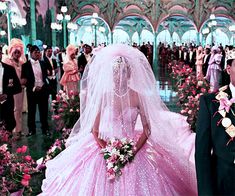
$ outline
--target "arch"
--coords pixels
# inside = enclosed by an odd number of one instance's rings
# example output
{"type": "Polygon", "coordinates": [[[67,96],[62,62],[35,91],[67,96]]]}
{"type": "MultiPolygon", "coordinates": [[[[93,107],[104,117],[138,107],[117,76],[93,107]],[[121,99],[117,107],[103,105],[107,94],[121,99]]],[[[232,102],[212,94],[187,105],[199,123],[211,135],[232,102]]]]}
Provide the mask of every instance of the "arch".
{"type": "Polygon", "coordinates": [[[94,34],[96,34],[97,38],[97,44],[103,43],[108,41],[107,36],[110,32],[110,29],[106,21],[101,17],[96,17],[96,20],[99,21],[100,25],[93,28],[91,23],[92,15],[88,14],[83,14],[85,15],[80,15],[79,17],[75,17],[72,21],[73,21],[80,26],[75,36],[77,38],[73,38],[74,35],[71,32],[72,40],[75,41],[77,44],[79,41],[83,41],[88,44],[95,43],[95,38],[94,34]],[[105,27],[106,30],[107,28],[107,32],[100,32],[99,29],[100,26],[105,27]],[[89,30],[87,29],[90,28],[89,30]],[[80,23],[82,24],[79,24],[80,23]]]}
{"type": "MultiPolygon", "coordinates": [[[[229,15],[223,14],[214,14],[216,18],[217,17],[223,17],[229,19],[235,23],[235,19],[229,15]]],[[[201,32],[206,23],[211,19],[209,18],[207,18],[207,19],[203,21],[203,22],[199,27],[199,32],[201,32]]]]}
{"type": "MultiPolygon", "coordinates": [[[[76,22],[81,18],[85,16],[90,16],[90,18],[93,18],[91,13],[86,13],[79,15],[74,18],[70,21],[78,23],[76,22]]],[[[106,25],[109,31],[110,33],[111,31],[111,29],[109,25],[105,20],[105,19],[99,16],[97,18],[103,21],[106,25]]]]}
{"type": "Polygon", "coordinates": [[[154,31],[154,29],[152,24],[149,19],[145,16],[141,15],[137,13],[129,12],[131,13],[127,13],[125,14],[121,17],[114,23],[113,30],[115,29],[119,22],[125,18],[133,16],[133,17],[137,17],[141,18],[146,21],[147,21],[147,22],[150,26],[153,33],[154,31]]]}
{"type": "MultiPolygon", "coordinates": [[[[150,43],[154,42],[154,37],[153,33],[148,30],[144,29],[141,33],[141,34],[140,38],[141,36],[140,44],[143,42],[147,43],[149,41],[150,43]],[[144,34],[146,35],[143,35],[144,34]]],[[[138,36],[137,32],[135,32],[131,38],[132,42],[134,42],[139,43],[138,36]]]]}
{"type": "Polygon", "coordinates": [[[126,43],[130,44],[131,43],[131,39],[127,33],[128,32],[123,31],[125,30],[119,29],[114,29],[113,32],[113,43],[126,43]]]}
{"type": "MultiPolygon", "coordinates": [[[[219,32],[215,30],[215,32],[213,32],[213,40],[215,37],[218,39],[214,40],[213,41],[215,44],[216,45],[222,44],[223,46],[231,44],[230,43],[230,41],[227,35],[225,35],[227,34],[221,31],[219,32]]],[[[206,44],[210,45],[212,42],[212,37],[212,33],[209,33],[206,37],[206,41],[205,45],[206,44]]]]}
{"type": "Polygon", "coordinates": [[[196,35],[197,37],[197,31],[195,30],[190,30],[186,31],[182,36],[181,41],[183,43],[191,43],[189,42],[196,43],[197,42],[196,38],[197,39],[196,35]]]}
{"type": "Polygon", "coordinates": [[[187,20],[191,22],[192,25],[197,31],[198,29],[196,25],[193,20],[188,17],[187,15],[176,13],[168,15],[167,15],[162,18],[159,22],[156,28],[156,32],[158,32],[160,25],[169,18],[176,16],[177,17],[178,16],[186,18],[187,20]]]}

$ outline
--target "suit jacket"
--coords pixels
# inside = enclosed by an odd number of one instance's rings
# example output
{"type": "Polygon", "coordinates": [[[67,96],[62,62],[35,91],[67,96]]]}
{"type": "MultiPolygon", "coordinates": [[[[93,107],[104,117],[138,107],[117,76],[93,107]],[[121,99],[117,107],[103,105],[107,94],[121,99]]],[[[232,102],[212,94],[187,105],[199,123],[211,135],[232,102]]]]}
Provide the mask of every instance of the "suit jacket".
{"type": "Polygon", "coordinates": [[[207,58],[205,55],[203,59],[203,63],[205,59],[204,58],[206,58],[205,64],[204,62],[202,69],[204,77],[205,76],[208,68],[208,63],[210,59],[211,55],[212,54],[208,54],[207,58]]]}
{"type": "Polygon", "coordinates": [[[12,96],[13,98],[13,95],[21,92],[22,90],[20,82],[15,70],[14,67],[11,66],[4,63],[2,63],[3,69],[4,67],[3,78],[3,94],[7,94],[8,97],[12,96]],[[12,83],[11,81],[12,79],[12,83]]]}
{"type": "MultiPolygon", "coordinates": [[[[219,107],[219,102],[215,101],[216,93],[201,96],[200,101],[200,106],[197,123],[196,134],[196,147],[195,158],[198,186],[198,195],[235,195],[235,141],[232,141],[228,144],[227,144],[231,137],[225,132],[225,128],[222,126],[221,121],[222,117],[220,113],[217,112],[219,107]]],[[[235,117],[230,111],[226,116],[231,119],[233,125],[235,125],[235,117]]],[[[229,87],[224,91],[229,95],[229,99],[231,99],[231,92],[229,87]]],[[[235,112],[235,107],[233,109],[235,112]]]]}
{"type": "MultiPolygon", "coordinates": [[[[52,68],[51,64],[49,60],[45,55],[43,58],[43,59],[46,66],[47,70],[49,70],[50,74],[48,74],[48,76],[52,76],[52,68]]],[[[53,69],[56,70],[57,68],[57,63],[55,59],[52,59],[53,69]]]]}
{"type": "MultiPolygon", "coordinates": [[[[78,62],[77,60],[78,64],[78,68],[82,75],[84,71],[87,63],[88,63],[84,54],[85,53],[81,53],[81,54],[78,58],[78,62]]],[[[91,56],[93,55],[91,54],[90,54],[91,56]]]]}
{"type": "Polygon", "coordinates": [[[4,67],[3,76],[3,80],[2,78],[3,84],[3,94],[7,94],[7,98],[5,102],[1,104],[0,105],[0,119],[3,120],[7,121],[6,127],[8,130],[12,130],[15,126],[14,113],[14,100],[13,95],[21,92],[22,90],[20,82],[15,70],[12,66],[2,63],[3,69],[4,67]]]}
{"type": "Polygon", "coordinates": [[[87,63],[86,57],[85,57],[84,53],[80,53],[82,54],[78,57],[78,62],[77,60],[78,64],[78,69],[82,71],[84,71],[85,67],[87,63]]]}
{"type": "MultiPolygon", "coordinates": [[[[27,91],[28,92],[33,92],[33,90],[35,83],[35,78],[31,62],[29,61],[28,61],[22,65],[22,69],[21,78],[23,78],[27,79],[26,85],[27,91]]],[[[47,74],[47,67],[43,61],[39,61],[41,66],[42,73],[42,77],[44,84],[42,88],[46,88],[48,87],[47,74]]]]}

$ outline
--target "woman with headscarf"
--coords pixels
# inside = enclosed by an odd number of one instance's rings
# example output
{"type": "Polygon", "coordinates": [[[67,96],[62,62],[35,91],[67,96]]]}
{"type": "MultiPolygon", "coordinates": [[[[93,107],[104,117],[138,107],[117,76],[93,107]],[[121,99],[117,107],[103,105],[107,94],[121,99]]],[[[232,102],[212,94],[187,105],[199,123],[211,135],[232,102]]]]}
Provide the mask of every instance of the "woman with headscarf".
{"type": "MultiPolygon", "coordinates": [[[[23,88],[23,83],[21,79],[22,64],[25,63],[24,48],[23,42],[19,39],[15,38],[13,38],[10,43],[9,47],[8,48],[8,55],[4,60],[3,58],[3,62],[14,67],[16,71],[18,77],[21,83],[21,84],[23,88]]],[[[14,96],[14,105],[15,109],[14,110],[14,114],[16,122],[16,126],[14,130],[13,129],[13,134],[15,138],[15,139],[19,139],[21,135],[22,127],[22,119],[23,105],[24,95],[24,91],[23,91],[15,95],[14,96]]]]}
{"type": "Polygon", "coordinates": [[[204,55],[202,46],[199,46],[196,52],[196,64],[195,62],[196,66],[196,71],[197,75],[196,75],[198,79],[204,78],[203,77],[202,68],[204,55]]]}
{"type": "Polygon", "coordinates": [[[219,51],[218,47],[214,46],[213,46],[211,50],[211,55],[210,59],[208,63],[208,67],[206,77],[205,77],[210,83],[210,91],[213,92],[217,91],[218,90],[220,86],[222,70],[220,65],[222,57],[222,55],[217,52],[219,51]]]}
{"type": "MultiPolygon", "coordinates": [[[[47,163],[46,178],[43,182],[41,195],[108,196],[131,196],[135,195],[158,196],[175,196],[188,195],[192,196],[197,195],[196,190],[196,179],[194,165],[189,155],[194,155],[193,151],[193,147],[195,136],[190,130],[185,118],[178,114],[170,112],[161,100],[160,95],[156,87],[156,81],[150,65],[144,54],[137,49],[126,45],[121,44],[119,45],[110,45],[95,52],[90,62],[86,67],[82,78],[80,95],[81,113],[80,118],[75,125],[67,141],[65,150],[52,160],[47,163]],[[107,162],[101,151],[110,147],[108,143],[115,138],[121,141],[126,138],[132,139],[136,148],[133,148],[134,160],[126,165],[115,178],[110,180],[109,172],[112,173],[118,169],[113,164],[120,154],[121,160],[126,160],[125,155],[121,156],[122,152],[115,148],[111,148],[113,154],[107,162]]],[[[114,145],[120,145],[120,142],[114,145]]]]}
{"type": "Polygon", "coordinates": [[[77,93],[79,92],[79,86],[78,86],[80,78],[76,57],[76,48],[75,46],[70,44],[70,45],[67,46],[66,51],[66,59],[64,63],[63,68],[64,72],[62,77],[60,81],[60,84],[64,86],[64,90],[68,93],[67,94],[71,93],[71,91],[76,94],[77,93]]]}

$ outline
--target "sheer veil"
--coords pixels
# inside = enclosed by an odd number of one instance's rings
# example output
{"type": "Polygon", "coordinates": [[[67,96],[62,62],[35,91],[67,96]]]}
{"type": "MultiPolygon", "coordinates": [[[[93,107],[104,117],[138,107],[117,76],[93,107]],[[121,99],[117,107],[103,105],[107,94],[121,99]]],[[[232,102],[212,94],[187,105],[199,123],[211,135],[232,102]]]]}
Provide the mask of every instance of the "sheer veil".
{"type": "MultiPolygon", "coordinates": [[[[157,87],[155,78],[150,65],[144,54],[137,49],[127,45],[121,44],[116,44],[101,49],[95,52],[92,59],[85,69],[81,82],[80,91],[81,113],[80,118],[76,123],[67,141],[67,145],[69,145],[78,140],[78,139],[91,132],[93,125],[98,114],[100,114],[101,121],[100,126],[102,125],[102,121],[105,109],[109,107],[108,114],[105,118],[106,123],[112,124],[114,113],[116,111],[115,107],[119,107],[119,111],[131,107],[131,103],[132,96],[131,91],[138,95],[142,108],[142,112],[146,118],[147,121],[150,128],[151,135],[149,136],[156,142],[169,148],[175,148],[174,144],[177,138],[182,141],[183,135],[189,135],[190,133],[189,127],[186,121],[186,118],[178,114],[170,112],[161,99],[157,87]],[[181,130],[187,130],[183,134],[181,130]],[[126,84],[127,88],[122,85],[126,84]]],[[[111,126],[109,130],[99,130],[101,138],[112,135],[111,131],[116,131],[111,126]]]]}
{"type": "Polygon", "coordinates": [[[133,107],[133,98],[137,96],[140,104],[140,113],[144,116],[149,128],[149,140],[151,144],[155,146],[155,149],[163,149],[166,158],[175,172],[179,176],[187,176],[184,181],[188,187],[195,189],[196,185],[194,163],[194,146],[195,134],[191,132],[185,117],[176,113],[170,112],[161,99],[157,87],[155,78],[150,65],[144,54],[137,49],[127,45],[117,44],[103,48],[95,52],[91,61],[86,67],[81,82],[80,98],[81,108],[81,113],[80,118],[74,126],[66,144],[67,147],[75,143],[83,140],[82,138],[90,134],[98,116],[100,122],[99,127],[99,137],[103,139],[109,138],[113,136],[119,136],[120,132],[126,131],[129,136],[133,129],[132,116],[128,115],[133,107]],[[122,117],[125,116],[120,126],[117,122],[117,117],[122,117]]]}

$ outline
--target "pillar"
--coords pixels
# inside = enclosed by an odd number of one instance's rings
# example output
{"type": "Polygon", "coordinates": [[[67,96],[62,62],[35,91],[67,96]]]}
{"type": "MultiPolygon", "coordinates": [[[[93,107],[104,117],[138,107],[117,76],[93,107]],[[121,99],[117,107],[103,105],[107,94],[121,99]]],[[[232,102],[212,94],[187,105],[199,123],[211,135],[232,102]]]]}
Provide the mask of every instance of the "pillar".
{"type": "Polygon", "coordinates": [[[36,39],[36,11],[35,0],[30,0],[30,8],[31,24],[31,43],[33,43],[36,39]]]}

